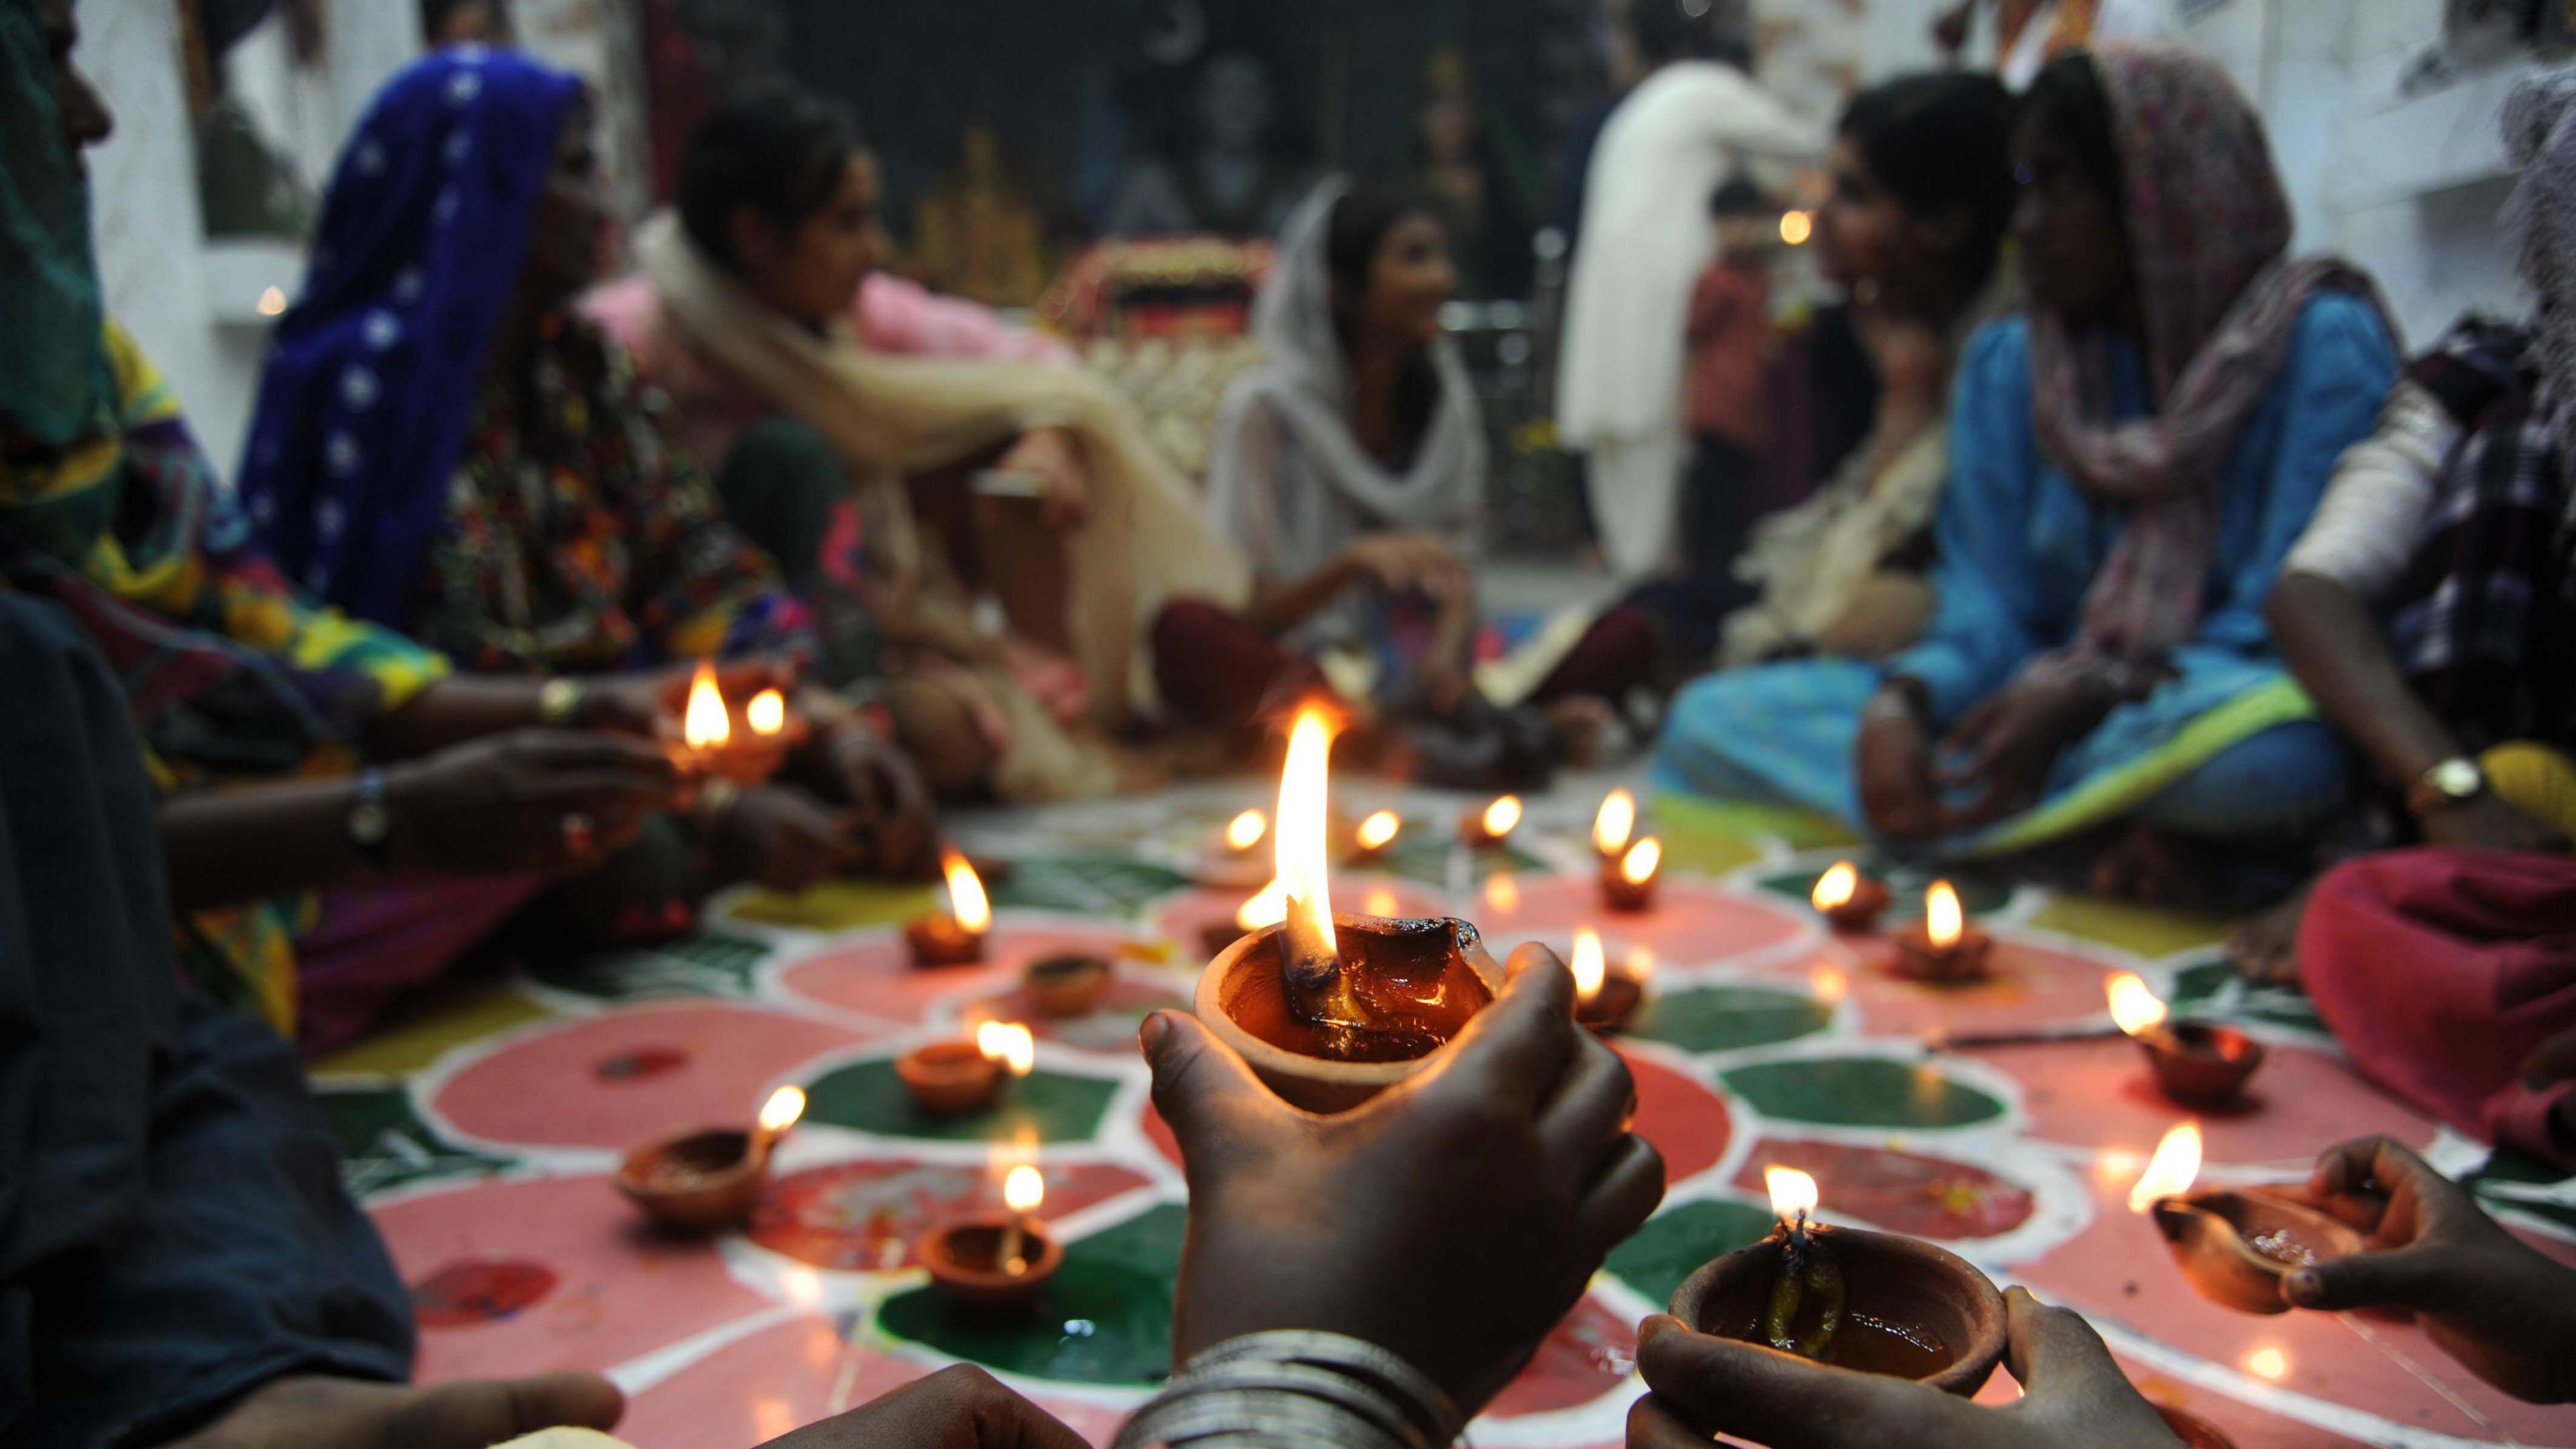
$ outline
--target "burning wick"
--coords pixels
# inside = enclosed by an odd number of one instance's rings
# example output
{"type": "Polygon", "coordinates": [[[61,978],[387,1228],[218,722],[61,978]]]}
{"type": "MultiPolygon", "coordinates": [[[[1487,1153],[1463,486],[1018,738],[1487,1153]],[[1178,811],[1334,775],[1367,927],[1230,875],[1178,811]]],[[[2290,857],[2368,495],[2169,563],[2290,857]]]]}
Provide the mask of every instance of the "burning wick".
{"type": "Polygon", "coordinates": [[[758,1116],[756,1128],[748,1150],[755,1161],[765,1158],[785,1134],[803,1116],[807,1103],[806,1093],[799,1086],[787,1085],[779,1088],[767,1099],[758,1116]]]}
{"type": "Polygon", "coordinates": [[[1268,834],[1269,824],[1267,817],[1259,809],[1247,809],[1234,818],[1225,829],[1225,841],[1228,848],[1238,854],[1248,854],[1268,834]]]}
{"type": "Polygon", "coordinates": [[[977,1050],[986,1060],[1000,1063],[1013,1078],[1029,1076],[1034,1066],[1034,1036],[1030,1028],[1021,1024],[986,1021],[977,1026],[975,1040],[977,1050]]]}
{"type": "Polygon", "coordinates": [[[1284,923],[1281,938],[1282,972],[1291,999],[1310,1020],[1348,1026],[1366,1025],[1368,1019],[1341,964],[1330,904],[1326,864],[1327,794],[1333,727],[1324,710],[1310,706],[1296,715],[1284,767],[1274,840],[1276,883],[1283,895],[1284,923]]]}
{"type": "Polygon", "coordinates": [[[1616,859],[1627,849],[1636,821],[1637,811],[1633,795],[1625,789],[1618,789],[1610,792],[1604,799],[1596,815],[1592,836],[1597,852],[1606,859],[1616,859]]]}
{"type": "Polygon", "coordinates": [[[1784,1235],[1781,1271],[1776,1276],[1765,1322],[1766,1338],[1775,1349],[1820,1362],[1839,1330],[1845,1306],[1846,1288],[1838,1260],[1809,1233],[1809,1219],[1819,1200],[1816,1180],[1805,1172],[1775,1165],[1765,1168],[1766,1187],[1784,1235]],[[1802,1335],[1796,1329],[1810,1295],[1816,1300],[1816,1328],[1802,1335]]]}
{"type": "Polygon", "coordinates": [[[1028,1269],[1025,1251],[1029,1214],[1042,1204],[1044,1193],[1043,1176],[1035,1166],[1025,1164],[1012,1169],[1004,1182],[1004,1201],[1011,1214],[1003,1235],[997,1257],[1005,1273],[1013,1277],[1023,1276],[1028,1269]]]}
{"type": "Polygon", "coordinates": [[[1499,845],[1506,840],[1519,823],[1523,814],[1523,804],[1517,796],[1505,795],[1494,800],[1480,813],[1472,813],[1461,820],[1461,839],[1473,849],[1499,845]]]}
{"type": "Polygon", "coordinates": [[[1382,810],[1369,815],[1358,827],[1355,836],[1357,855],[1362,858],[1373,858],[1383,854],[1393,843],[1401,830],[1401,817],[1393,810],[1382,810]]]}
{"type": "Polygon", "coordinates": [[[687,698],[682,723],[683,742],[692,751],[702,755],[721,749],[728,744],[731,734],[730,721],[711,665],[702,661],[695,672],[687,698]]]}
{"type": "Polygon", "coordinates": [[[746,723],[755,735],[767,737],[781,734],[786,729],[786,703],[782,693],[774,688],[760,692],[750,701],[746,709],[746,723]]]}

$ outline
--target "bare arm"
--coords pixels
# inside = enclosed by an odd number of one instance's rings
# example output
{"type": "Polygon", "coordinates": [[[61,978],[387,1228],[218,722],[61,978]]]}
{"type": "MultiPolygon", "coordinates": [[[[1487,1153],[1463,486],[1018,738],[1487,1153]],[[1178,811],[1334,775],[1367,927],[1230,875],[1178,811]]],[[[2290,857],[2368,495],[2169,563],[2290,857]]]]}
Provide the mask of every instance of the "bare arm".
{"type": "Polygon", "coordinates": [[[347,825],[354,789],[352,779],[301,780],[176,796],[161,805],[159,823],[175,907],[192,910],[343,885],[364,877],[368,867],[350,840],[347,825]]]}
{"type": "Polygon", "coordinates": [[[2463,753],[2459,740],[2414,692],[2389,650],[2380,627],[2361,598],[2329,578],[2296,570],[2286,573],[2274,589],[2266,610],[2279,647],[2297,678],[2327,717],[2362,748],[2382,778],[2395,787],[2410,785],[2434,765],[2463,753]]]}

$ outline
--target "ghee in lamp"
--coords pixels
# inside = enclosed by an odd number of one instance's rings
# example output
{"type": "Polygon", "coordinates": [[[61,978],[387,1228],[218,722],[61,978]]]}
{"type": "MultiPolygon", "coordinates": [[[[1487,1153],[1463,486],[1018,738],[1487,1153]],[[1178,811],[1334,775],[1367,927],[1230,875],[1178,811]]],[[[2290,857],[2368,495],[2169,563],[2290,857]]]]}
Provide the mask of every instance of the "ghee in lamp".
{"type": "Polygon", "coordinates": [[[973,964],[983,961],[985,942],[991,923],[989,900],[973,868],[962,854],[951,848],[942,851],[942,866],[951,907],[947,913],[918,917],[905,924],[905,934],[914,965],[924,968],[973,964]]]}
{"type": "Polygon", "coordinates": [[[1613,912],[1640,913],[1650,909],[1654,902],[1662,849],[1659,840],[1650,836],[1637,841],[1615,860],[1605,859],[1600,872],[1600,886],[1605,907],[1613,912]]]}

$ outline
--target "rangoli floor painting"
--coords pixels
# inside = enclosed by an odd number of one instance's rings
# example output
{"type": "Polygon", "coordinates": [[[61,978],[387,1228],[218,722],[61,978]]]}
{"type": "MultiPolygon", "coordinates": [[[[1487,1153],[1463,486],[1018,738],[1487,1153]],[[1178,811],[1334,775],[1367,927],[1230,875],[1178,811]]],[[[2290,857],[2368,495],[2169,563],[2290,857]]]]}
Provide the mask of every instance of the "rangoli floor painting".
{"type": "MultiPolygon", "coordinates": [[[[623,1433],[645,1449],[749,1446],[961,1358],[989,1367],[1101,1443],[1166,1367],[1170,1288],[1185,1218],[1183,1186],[1133,1044],[1144,1012],[1187,1002],[1205,925],[1230,918],[1244,893],[1192,888],[1178,868],[1262,787],[1246,784],[969,822],[968,848],[1012,860],[987,965],[933,974],[906,965],[898,923],[936,900],[932,892],[837,886],[797,899],[739,895],[697,936],[665,951],[544,968],[445,1003],[318,1072],[364,1193],[416,1295],[425,1381],[581,1366],[610,1372],[633,1400],[623,1433]],[[748,1232],[705,1241],[650,1230],[609,1184],[622,1150],[691,1125],[746,1123],[771,1087],[803,1083],[812,1103],[748,1232]],[[936,1217],[997,1206],[1003,1168],[1026,1159],[1044,1171],[1047,1218],[1070,1245],[1043,1312],[1013,1329],[957,1317],[932,1295],[908,1245],[936,1217]],[[919,1115],[892,1074],[895,1055],[985,1017],[1034,1022],[1038,1066],[992,1113],[958,1120],[919,1115]],[[1072,947],[1112,956],[1120,979],[1100,1014],[1068,1022],[1038,1021],[1019,984],[1025,961],[1072,947]]],[[[1656,821],[1672,846],[1657,908],[1624,918],[1598,912],[1584,831],[1595,798],[1540,798],[1511,849],[1471,853],[1449,843],[1459,800],[1390,794],[1408,828],[1383,870],[1335,876],[1343,909],[1474,918],[1499,947],[1601,927],[1615,959],[1652,959],[1652,1002],[1619,1046],[1637,1069],[1643,1131],[1671,1167],[1668,1199],[1470,1436],[1478,1445],[1614,1446],[1633,1397],[1633,1327],[1694,1267],[1767,1231],[1761,1166],[1794,1164],[1819,1178],[1825,1218],[1925,1237],[2092,1317],[2147,1395],[2213,1420],[2242,1446],[2576,1444],[2576,1415],[2518,1405],[2476,1384],[2407,1323],[2230,1313],[2194,1297],[2126,1195],[2163,1131],[2186,1116],[2154,1093],[2135,1048],[2116,1040],[1927,1054],[1924,1032],[2103,1020],[2105,975],[2135,969],[2171,1000],[2254,1031],[2272,1052],[2247,1110],[2202,1120],[2212,1181],[2300,1178],[2318,1147],[2381,1131],[2433,1152],[2548,1251],[2576,1261],[2576,1192],[2500,1162],[2357,1078],[2295,993],[2247,989],[2221,962],[2212,923],[1961,880],[1970,910],[2001,941],[1995,980],[1959,991],[1896,980],[1880,945],[1830,936],[1803,903],[1816,872],[1850,852],[1810,822],[1704,810],[1656,821]]],[[[1921,877],[1898,874],[1898,900],[1920,899],[1921,877]]]]}

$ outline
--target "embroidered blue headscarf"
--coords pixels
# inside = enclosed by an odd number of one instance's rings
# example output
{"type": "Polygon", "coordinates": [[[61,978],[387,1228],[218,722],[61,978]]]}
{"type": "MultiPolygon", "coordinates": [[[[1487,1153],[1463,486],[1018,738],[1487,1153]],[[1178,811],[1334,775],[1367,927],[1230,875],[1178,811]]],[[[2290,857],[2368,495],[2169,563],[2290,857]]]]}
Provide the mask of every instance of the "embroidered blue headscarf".
{"type": "Polygon", "coordinates": [[[561,125],[583,91],[580,81],[511,51],[461,47],[433,54],[398,74],[378,96],[340,158],[328,190],[303,295],[277,327],[238,485],[272,559],[312,595],[397,629],[405,626],[422,570],[444,527],[447,486],[461,455],[494,330],[517,289],[535,205],[551,171],[561,125]]]}

